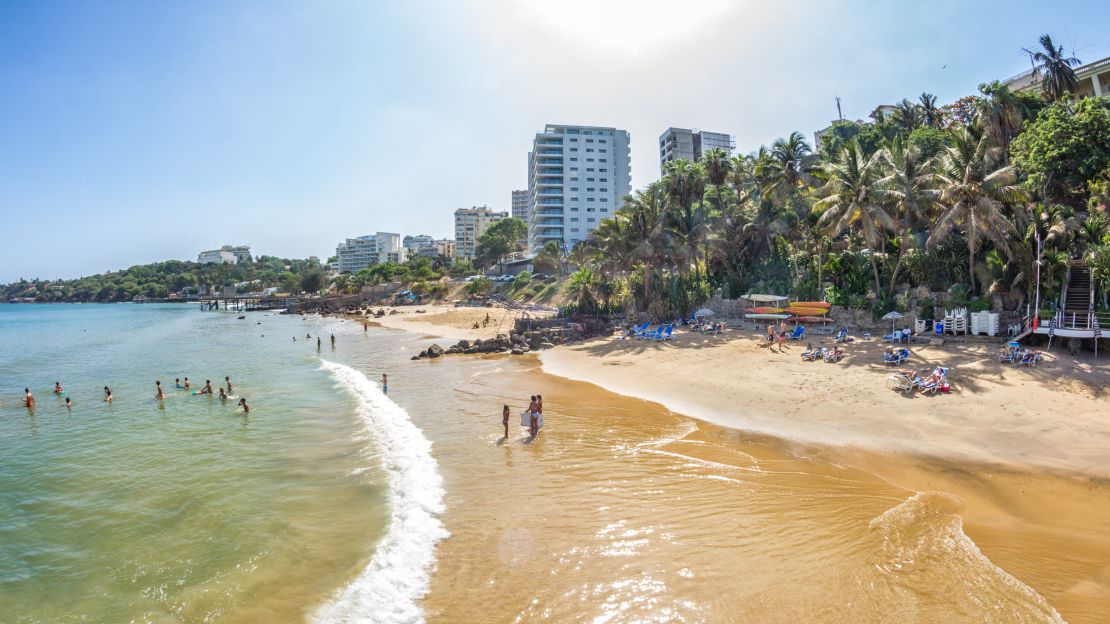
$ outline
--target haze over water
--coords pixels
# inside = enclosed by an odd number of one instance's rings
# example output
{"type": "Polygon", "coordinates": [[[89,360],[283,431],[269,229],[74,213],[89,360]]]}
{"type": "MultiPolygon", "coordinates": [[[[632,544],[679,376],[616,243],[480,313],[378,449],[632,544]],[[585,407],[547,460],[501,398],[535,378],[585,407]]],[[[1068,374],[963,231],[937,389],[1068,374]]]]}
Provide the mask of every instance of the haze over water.
{"type": "MultiPolygon", "coordinates": [[[[1069,621],[1097,623],[1106,595],[1075,593],[1071,575],[1106,562],[1110,549],[1094,530],[1067,541],[1020,513],[977,529],[989,549],[965,536],[963,501],[941,487],[920,492],[784,443],[707,426],[649,404],[543,374],[531,359],[461,357],[410,363],[408,357],[433,339],[349,322],[253,313],[238,321],[235,314],[164,305],[0,306],[0,603],[15,622],[126,621],[149,622],[568,621],[1059,622],[1058,600],[1069,621]],[[188,375],[195,385],[228,375],[254,408],[248,417],[216,399],[173,391],[173,378],[188,375]],[[508,440],[502,439],[500,408],[508,402],[515,417],[535,391],[544,394],[546,429],[530,443],[514,417],[508,440]],[[50,392],[59,380],[76,405],[68,412],[50,392]],[[18,403],[24,385],[40,400],[33,415],[18,403]],[[155,377],[172,388],[164,404],[153,400],[155,377]],[[391,374],[388,400],[375,382],[383,371],[391,374]],[[100,401],[106,383],[117,397],[111,406],[100,401]]],[[[990,496],[1008,510],[1009,485],[998,482],[990,496]]]]}

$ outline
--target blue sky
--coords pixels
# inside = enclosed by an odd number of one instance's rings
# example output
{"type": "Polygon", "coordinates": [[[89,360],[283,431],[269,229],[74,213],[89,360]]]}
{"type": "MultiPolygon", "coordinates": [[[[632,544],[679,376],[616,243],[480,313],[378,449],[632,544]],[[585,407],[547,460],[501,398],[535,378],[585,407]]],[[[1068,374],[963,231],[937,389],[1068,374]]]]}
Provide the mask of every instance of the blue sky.
{"type": "Polygon", "coordinates": [[[1008,77],[1030,66],[1022,50],[1047,32],[1087,63],[1110,55],[1110,2],[961,2],[899,3],[793,1],[789,3],[637,0],[345,2],[221,2],[200,0],[189,2],[0,2],[0,214],[5,224],[0,254],[0,283],[24,277],[75,277],[168,258],[193,259],[199,250],[222,244],[250,243],[257,254],[328,257],[341,238],[380,231],[452,235],[453,209],[480,203],[508,210],[511,190],[526,185],[526,155],[533,135],[547,123],[613,125],[631,132],[634,186],[640,187],[658,176],[655,141],[668,125],[731,132],[744,153],[797,129],[809,136],[836,116],[834,96],[842,97],[846,117],[863,118],[877,104],[932,91],[943,104],[974,91],[980,82],[1008,77]]]}

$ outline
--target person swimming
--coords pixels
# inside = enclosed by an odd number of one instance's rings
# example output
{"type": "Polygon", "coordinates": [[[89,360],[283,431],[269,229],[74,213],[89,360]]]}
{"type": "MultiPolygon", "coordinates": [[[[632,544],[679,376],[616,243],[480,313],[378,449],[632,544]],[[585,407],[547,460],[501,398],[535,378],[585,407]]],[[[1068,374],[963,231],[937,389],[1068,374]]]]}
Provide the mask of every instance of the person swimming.
{"type": "Polygon", "coordinates": [[[244,414],[249,414],[250,408],[247,403],[245,398],[241,398],[237,406],[243,408],[244,414]]]}
{"type": "Polygon", "coordinates": [[[113,398],[112,392],[108,386],[104,386],[103,391],[104,389],[104,402],[112,402],[113,398]]]}
{"type": "Polygon", "coordinates": [[[312,338],[311,337],[309,333],[306,333],[306,334],[305,338],[308,339],[312,338]]]}
{"type": "Polygon", "coordinates": [[[60,382],[56,382],[54,390],[54,394],[58,395],[63,394],[64,390],[63,390],[61,385],[60,382]]]}
{"type": "Polygon", "coordinates": [[[200,394],[207,394],[212,395],[213,391],[210,380],[206,380],[204,387],[200,390],[200,394]]]}
{"type": "MultiPolygon", "coordinates": [[[[160,380],[156,380],[156,393],[155,398],[158,400],[163,400],[166,396],[162,387],[160,380]]],[[[186,379],[186,383],[188,383],[187,378],[186,379]]]]}
{"type": "Polygon", "coordinates": [[[229,376],[225,376],[225,380],[227,391],[230,394],[232,391],[232,384],[230,380],[229,376]]]}
{"type": "Polygon", "coordinates": [[[181,389],[186,387],[182,385],[179,378],[175,378],[175,387],[181,389]]]}
{"type": "Polygon", "coordinates": [[[67,397],[65,400],[65,406],[67,409],[71,409],[73,404],[71,398],[67,397]]]}
{"type": "Polygon", "coordinates": [[[35,399],[29,388],[25,388],[25,392],[24,403],[28,409],[33,409],[35,405],[35,399]]]}
{"type": "Polygon", "coordinates": [[[219,397],[221,401],[225,401],[229,398],[225,391],[223,387],[219,388],[219,397]]]}
{"type": "Polygon", "coordinates": [[[184,383],[183,388],[187,390],[191,388],[191,385],[187,376],[184,379],[184,383]]]}

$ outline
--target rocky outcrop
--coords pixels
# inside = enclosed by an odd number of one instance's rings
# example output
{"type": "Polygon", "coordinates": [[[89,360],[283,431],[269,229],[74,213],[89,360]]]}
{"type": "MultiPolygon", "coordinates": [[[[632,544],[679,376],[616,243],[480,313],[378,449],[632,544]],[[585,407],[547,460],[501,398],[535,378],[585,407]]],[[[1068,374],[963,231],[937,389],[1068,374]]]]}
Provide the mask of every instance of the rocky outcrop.
{"type": "Polygon", "coordinates": [[[552,348],[557,345],[587,339],[611,330],[608,323],[591,318],[588,322],[573,322],[563,325],[503,333],[489,339],[461,340],[445,349],[435,344],[410,359],[434,359],[444,355],[501,353],[516,355],[522,355],[533,351],[552,348]]]}

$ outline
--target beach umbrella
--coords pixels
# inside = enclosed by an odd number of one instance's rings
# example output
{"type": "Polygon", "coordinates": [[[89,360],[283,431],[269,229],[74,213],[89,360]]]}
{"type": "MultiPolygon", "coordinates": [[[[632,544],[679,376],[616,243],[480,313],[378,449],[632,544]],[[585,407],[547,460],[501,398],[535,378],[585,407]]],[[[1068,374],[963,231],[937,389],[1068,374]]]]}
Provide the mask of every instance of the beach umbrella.
{"type": "Polygon", "coordinates": [[[894,332],[897,320],[904,318],[904,315],[896,311],[891,311],[886,314],[881,318],[884,320],[892,320],[892,333],[894,332]]]}
{"type": "Polygon", "coordinates": [[[713,316],[716,314],[713,310],[706,308],[702,308],[695,312],[694,317],[702,317],[713,316]]]}

